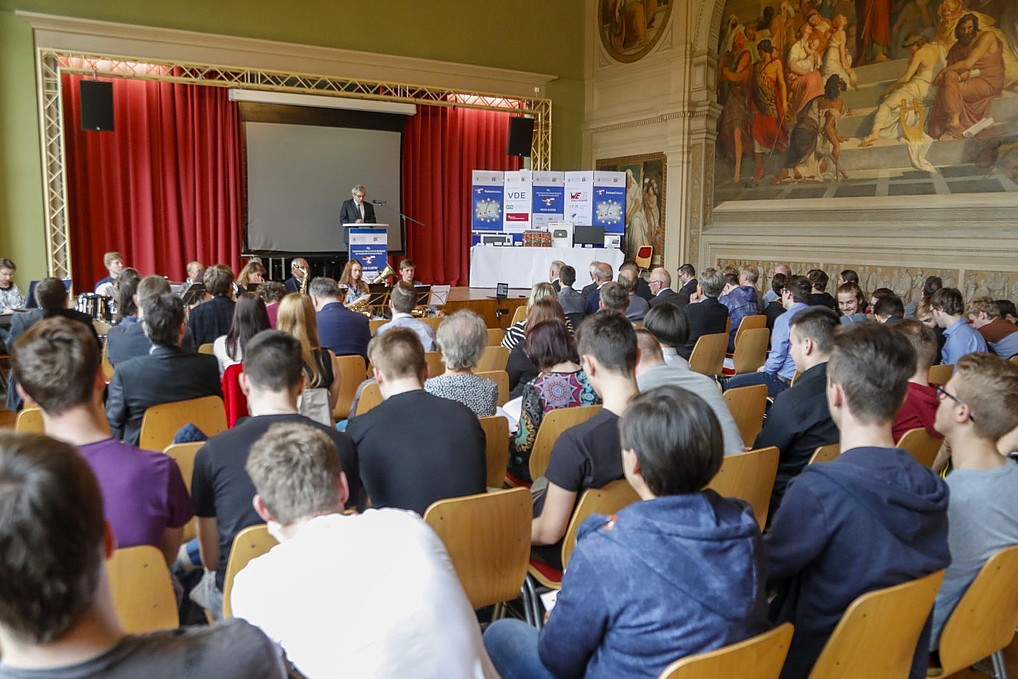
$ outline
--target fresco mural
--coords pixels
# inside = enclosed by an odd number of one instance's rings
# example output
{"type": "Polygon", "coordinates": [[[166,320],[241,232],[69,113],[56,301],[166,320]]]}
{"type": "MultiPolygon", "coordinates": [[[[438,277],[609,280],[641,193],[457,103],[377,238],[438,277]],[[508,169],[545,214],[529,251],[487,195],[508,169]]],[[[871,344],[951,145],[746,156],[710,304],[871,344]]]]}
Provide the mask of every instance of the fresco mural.
{"type": "Polygon", "coordinates": [[[599,0],[599,32],[603,45],[608,53],[616,60],[622,62],[633,62],[647,54],[654,46],[661,36],[670,16],[671,5],[674,0],[599,0]]]}
{"type": "Polygon", "coordinates": [[[627,176],[626,229],[624,248],[627,260],[635,260],[638,248],[649,243],[653,248],[652,266],[660,265],[663,259],[664,243],[666,169],[664,153],[655,153],[635,156],[597,160],[595,166],[596,170],[625,172],[627,176]]]}
{"type": "Polygon", "coordinates": [[[1018,191],[1018,3],[1014,0],[727,0],[719,45],[718,102],[723,106],[718,126],[715,204],[729,200],[904,196],[1018,191]]]}

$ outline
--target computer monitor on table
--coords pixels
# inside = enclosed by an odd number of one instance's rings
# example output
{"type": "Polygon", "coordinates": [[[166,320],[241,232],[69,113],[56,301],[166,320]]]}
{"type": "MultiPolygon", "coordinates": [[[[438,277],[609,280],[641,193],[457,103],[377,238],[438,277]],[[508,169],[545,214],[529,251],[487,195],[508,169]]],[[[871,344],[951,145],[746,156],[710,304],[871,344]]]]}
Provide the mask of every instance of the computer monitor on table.
{"type": "Polygon", "coordinates": [[[574,226],[573,241],[574,246],[588,246],[604,248],[604,241],[605,231],[604,227],[594,226],[574,226]]]}

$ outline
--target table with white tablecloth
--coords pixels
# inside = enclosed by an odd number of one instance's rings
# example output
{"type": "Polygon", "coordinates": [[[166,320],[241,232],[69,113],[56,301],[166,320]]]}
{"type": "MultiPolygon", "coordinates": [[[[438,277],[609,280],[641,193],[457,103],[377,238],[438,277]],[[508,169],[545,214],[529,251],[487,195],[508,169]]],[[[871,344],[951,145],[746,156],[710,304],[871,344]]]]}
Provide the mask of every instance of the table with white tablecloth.
{"type": "Polygon", "coordinates": [[[497,283],[508,283],[510,288],[530,288],[535,283],[548,280],[549,267],[553,261],[559,260],[576,268],[576,290],[589,283],[588,268],[592,261],[608,262],[616,273],[624,261],[624,253],[617,249],[593,248],[565,248],[503,247],[478,245],[471,248],[470,269],[470,288],[495,288],[497,283]]]}

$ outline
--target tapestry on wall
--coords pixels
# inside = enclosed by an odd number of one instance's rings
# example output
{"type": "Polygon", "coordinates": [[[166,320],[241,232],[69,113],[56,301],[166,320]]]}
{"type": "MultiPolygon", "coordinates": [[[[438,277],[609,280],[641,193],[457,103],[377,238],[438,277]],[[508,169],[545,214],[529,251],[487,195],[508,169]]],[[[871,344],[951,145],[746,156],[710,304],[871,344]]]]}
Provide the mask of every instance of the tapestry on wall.
{"type": "Polygon", "coordinates": [[[599,0],[599,33],[604,47],[614,60],[627,63],[635,61],[646,55],[654,46],[662,35],[670,15],[671,5],[670,0],[599,0]]]}
{"type": "Polygon", "coordinates": [[[659,265],[662,260],[664,243],[666,168],[664,153],[649,154],[597,160],[595,166],[597,170],[625,172],[627,185],[626,194],[626,233],[624,247],[627,260],[634,260],[640,246],[650,244],[653,248],[652,265],[659,265]]]}
{"type": "Polygon", "coordinates": [[[727,0],[720,36],[717,99],[723,107],[718,126],[715,204],[730,200],[915,196],[1018,191],[1018,2],[1005,0],[727,0]]]}

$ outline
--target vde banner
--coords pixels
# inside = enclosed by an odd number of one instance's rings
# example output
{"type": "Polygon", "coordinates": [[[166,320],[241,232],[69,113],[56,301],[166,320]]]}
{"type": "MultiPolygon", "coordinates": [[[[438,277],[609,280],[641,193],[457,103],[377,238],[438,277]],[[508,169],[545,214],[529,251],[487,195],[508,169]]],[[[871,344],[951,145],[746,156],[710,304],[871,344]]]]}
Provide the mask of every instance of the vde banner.
{"type": "Polygon", "coordinates": [[[565,172],[548,172],[534,171],[532,175],[532,213],[531,222],[533,228],[547,229],[550,223],[563,221],[565,209],[565,172]]]}
{"type": "Polygon", "coordinates": [[[387,229],[355,228],[350,228],[348,256],[351,260],[355,259],[361,263],[363,271],[362,280],[369,281],[385,268],[387,261],[387,229]]]}
{"type": "Polygon", "coordinates": [[[503,232],[503,225],[504,172],[500,171],[484,171],[474,170],[472,174],[472,231],[493,232],[503,232]]]}
{"type": "Polygon", "coordinates": [[[604,226],[606,234],[624,234],[625,229],[626,203],[626,174],[622,172],[611,172],[599,171],[593,173],[593,183],[592,226],[604,226]]]}
{"type": "Polygon", "coordinates": [[[503,227],[506,233],[520,234],[530,228],[531,220],[531,198],[533,179],[533,172],[528,170],[508,171],[504,173],[504,212],[503,227]]]}

